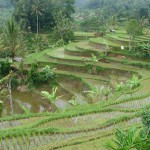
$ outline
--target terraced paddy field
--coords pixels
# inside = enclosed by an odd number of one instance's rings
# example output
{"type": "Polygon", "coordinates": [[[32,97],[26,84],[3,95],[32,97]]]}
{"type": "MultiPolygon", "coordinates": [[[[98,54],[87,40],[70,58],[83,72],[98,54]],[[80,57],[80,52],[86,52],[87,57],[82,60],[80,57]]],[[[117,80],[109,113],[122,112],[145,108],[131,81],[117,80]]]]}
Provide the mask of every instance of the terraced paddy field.
{"type": "MultiPolygon", "coordinates": [[[[62,96],[55,101],[55,106],[49,103],[40,96],[40,91],[44,90],[49,92],[53,89],[46,85],[38,88],[30,93],[20,93],[14,90],[13,93],[15,116],[9,116],[9,112],[8,101],[4,102],[3,116],[0,120],[0,150],[51,150],[55,149],[64,150],[72,150],[76,149],[81,150],[106,150],[105,146],[108,141],[115,138],[114,134],[117,126],[127,129],[133,125],[135,125],[140,128],[142,127],[142,122],[141,118],[142,110],[146,107],[150,107],[150,61],[147,59],[141,59],[130,56],[128,52],[128,42],[127,35],[123,32],[121,32],[101,38],[90,38],[94,35],[90,32],[87,36],[91,39],[70,44],[60,48],[48,49],[38,53],[28,55],[25,60],[26,67],[29,68],[33,62],[37,62],[41,68],[47,65],[54,67],[54,71],[57,75],[58,90],[57,95],[62,96]],[[140,83],[139,87],[132,89],[127,89],[117,93],[115,90],[116,83],[120,84],[121,82],[124,84],[131,79],[133,75],[138,76],[140,83]],[[90,93],[93,89],[100,89],[103,88],[112,88],[107,97],[103,94],[91,96],[90,93]],[[31,111],[25,114],[18,102],[18,101],[31,111]],[[68,102],[72,99],[76,101],[76,106],[68,102]],[[93,60],[92,53],[97,57],[96,61],[93,60]],[[124,44],[125,48],[123,51],[120,47],[124,44]],[[101,57],[102,54],[106,54],[105,57],[101,57]]],[[[143,35],[142,37],[138,37],[137,42],[149,41],[148,37],[143,35]]],[[[85,36],[86,32],[82,34],[76,33],[80,36],[85,36]]]]}

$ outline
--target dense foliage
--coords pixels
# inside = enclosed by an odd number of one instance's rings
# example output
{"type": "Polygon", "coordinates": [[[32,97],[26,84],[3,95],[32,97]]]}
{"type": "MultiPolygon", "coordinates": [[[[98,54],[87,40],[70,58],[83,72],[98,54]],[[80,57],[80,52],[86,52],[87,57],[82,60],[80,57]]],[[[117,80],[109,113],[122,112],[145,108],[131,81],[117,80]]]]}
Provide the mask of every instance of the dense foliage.
{"type": "Polygon", "coordinates": [[[11,62],[10,64],[7,60],[6,62],[0,62],[0,77],[3,77],[7,75],[8,73],[9,75],[9,71],[11,70],[11,62]]]}
{"type": "Polygon", "coordinates": [[[37,19],[37,15],[39,15],[39,26],[40,30],[52,30],[56,25],[56,17],[55,19],[56,12],[62,11],[63,15],[70,19],[71,19],[71,15],[74,11],[74,0],[56,0],[58,1],[52,0],[33,0],[35,1],[29,0],[14,0],[15,10],[14,15],[17,21],[22,22],[22,27],[26,29],[31,27],[31,31],[35,31],[37,27],[36,25],[37,19]]]}
{"type": "Polygon", "coordinates": [[[142,130],[135,127],[133,127],[129,129],[126,131],[122,130],[121,128],[117,128],[117,132],[115,134],[116,140],[113,140],[113,143],[109,142],[106,147],[110,150],[128,150],[132,149],[141,150],[149,150],[150,146],[150,113],[149,108],[145,109],[142,115],[143,128],[142,130]]]}
{"type": "Polygon", "coordinates": [[[53,71],[53,69],[49,66],[45,66],[43,69],[39,70],[38,64],[32,64],[31,69],[28,73],[27,78],[27,82],[31,88],[32,87],[39,86],[41,84],[45,84],[43,83],[47,84],[51,82],[52,83],[54,83],[56,78],[56,76],[53,71]]]}
{"type": "Polygon", "coordinates": [[[137,21],[141,27],[146,27],[149,25],[150,21],[149,17],[150,15],[150,2],[147,0],[141,0],[139,4],[139,1],[137,0],[130,1],[114,0],[86,0],[80,1],[82,0],[77,0],[76,3],[77,8],[76,15],[77,24],[79,24],[82,31],[94,31],[98,30],[99,26],[107,27],[110,28],[115,29],[113,28],[117,25],[116,24],[122,25],[122,23],[125,23],[130,20],[133,19],[137,20],[137,21]]]}
{"type": "Polygon", "coordinates": [[[24,37],[20,29],[20,26],[13,20],[15,19],[9,19],[6,23],[6,24],[1,35],[1,42],[2,50],[6,50],[10,51],[10,55],[8,56],[12,57],[12,59],[13,61],[15,57],[18,50],[23,50],[25,39],[24,41],[24,37]]]}
{"type": "Polygon", "coordinates": [[[82,7],[89,9],[100,9],[102,14],[105,16],[110,17],[108,16],[116,15],[121,18],[125,18],[130,17],[128,18],[136,17],[140,18],[145,17],[147,18],[149,14],[150,3],[149,0],[141,0],[139,3],[139,0],[130,0],[126,1],[118,0],[81,0],[77,0],[77,2],[76,3],[79,8],[84,8],[82,7]]]}

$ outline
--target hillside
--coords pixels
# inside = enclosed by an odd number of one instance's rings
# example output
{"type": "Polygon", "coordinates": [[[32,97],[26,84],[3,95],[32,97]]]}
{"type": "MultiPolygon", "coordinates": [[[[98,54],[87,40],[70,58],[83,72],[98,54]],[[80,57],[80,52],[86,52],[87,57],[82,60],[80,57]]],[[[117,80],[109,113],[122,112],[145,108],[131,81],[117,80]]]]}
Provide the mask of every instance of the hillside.
{"type": "Polygon", "coordinates": [[[6,20],[10,17],[11,17],[11,16],[13,12],[13,7],[11,3],[11,0],[0,0],[0,27],[3,26],[4,26],[6,20]]]}

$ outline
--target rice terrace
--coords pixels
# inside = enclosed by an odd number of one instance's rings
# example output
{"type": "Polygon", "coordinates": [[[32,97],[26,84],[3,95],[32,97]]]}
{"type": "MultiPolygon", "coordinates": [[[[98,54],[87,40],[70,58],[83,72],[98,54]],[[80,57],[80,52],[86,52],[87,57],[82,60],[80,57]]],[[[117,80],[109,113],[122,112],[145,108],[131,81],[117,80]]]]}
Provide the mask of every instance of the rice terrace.
{"type": "Polygon", "coordinates": [[[60,0],[56,1],[52,0],[6,0],[6,2],[0,1],[0,41],[0,150],[101,150],[150,150],[150,27],[150,0],[140,1],[141,5],[138,4],[138,0],[129,1],[101,0],[60,0]]]}

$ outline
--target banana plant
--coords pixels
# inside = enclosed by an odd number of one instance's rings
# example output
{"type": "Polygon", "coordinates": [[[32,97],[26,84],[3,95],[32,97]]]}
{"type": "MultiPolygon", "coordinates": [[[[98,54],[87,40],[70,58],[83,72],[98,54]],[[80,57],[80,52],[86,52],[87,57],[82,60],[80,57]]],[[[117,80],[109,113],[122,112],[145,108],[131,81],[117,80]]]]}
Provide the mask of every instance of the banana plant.
{"type": "Polygon", "coordinates": [[[76,100],[72,99],[74,100],[70,100],[67,102],[74,106],[77,106],[78,104],[77,100],[75,99],[76,100]]]}
{"type": "Polygon", "coordinates": [[[58,96],[57,98],[56,92],[57,94],[58,87],[54,87],[56,88],[53,88],[51,93],[50,93],[46,91],[41,91],[41,95],[42,95],[44,99],[47,99],[49,103],[53,103],[59,98],[63,96],[58,96]]]}
{"type": "Polygon", "coordinates": [[[138,87],[140,86],[140,81],[138,77],[134,75],[133,76],[130,80],[129,80],[126,82],[128,87],[132,89],[133,90],[138,87]]]}
{"type": "Polygon", "coordinates": [[[125,86],[122,81],[121,83],[117,84],[119,83],[115,83],[115,91],[118,92],[122,92],[125,88],[125,86]]]}
{"type": "Polygon", "coordinates": [[[92,97],[93,102],[95,100],[99,100],[102,94],[102,92],[104,88],[104,87],[99,88],[96,86],[92,87],[93,88],[89,91],[85,91],[85,93],[88,93],[88,95],[91,99],[92,97]]]}
{"type": "Polygon", "coordinates": [[[96,57],[92,52],[91,56],[92,54],[92,61],[93,63],[97,63],[98,61],[97,55],[96,57]]]}
{"type": "Polygon", "coordinates": [[[108,88],[103,88],[102,92],[104,95],[107,101],[108,99],[108,97],[112,90],[110,87],[106,87],[108,88]]]}
{"type": "Polygon", "coordinates": [[[24,114],[30,114],[31,113],[29,109],[24,106],[20,101],[16,100],[16,101],[21,109],[23,110],[24,114]]]}

